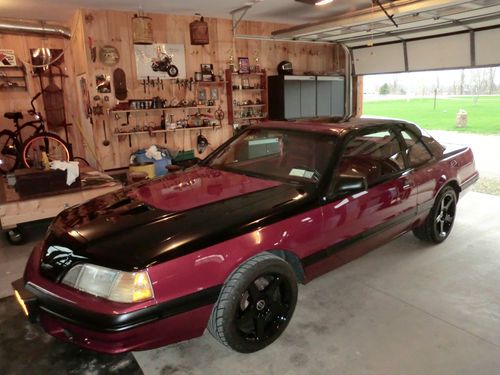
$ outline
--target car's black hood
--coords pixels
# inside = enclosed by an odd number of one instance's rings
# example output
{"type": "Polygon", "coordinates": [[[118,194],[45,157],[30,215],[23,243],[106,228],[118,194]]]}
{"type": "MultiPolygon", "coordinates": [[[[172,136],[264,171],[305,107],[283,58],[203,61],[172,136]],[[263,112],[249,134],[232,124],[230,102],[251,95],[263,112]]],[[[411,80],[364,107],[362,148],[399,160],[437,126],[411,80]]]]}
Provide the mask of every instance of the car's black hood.
{"type": "Polygon", "coordinates": [[[286,184],[278,184],[276,186],[233,197],[181,211],[168,212],[136,199],[129,189],[124,189],[99,197],[81,205],[63,211],[53,222],[45,241],[42,263],[42,270],[47,277],[59,278],[65,270],[76,262],[87,261],[116,269],[127,270],[141,269],[155,263],[175,258],[231,238],[308,209],[316,202],[314,189],[286,184]]]}

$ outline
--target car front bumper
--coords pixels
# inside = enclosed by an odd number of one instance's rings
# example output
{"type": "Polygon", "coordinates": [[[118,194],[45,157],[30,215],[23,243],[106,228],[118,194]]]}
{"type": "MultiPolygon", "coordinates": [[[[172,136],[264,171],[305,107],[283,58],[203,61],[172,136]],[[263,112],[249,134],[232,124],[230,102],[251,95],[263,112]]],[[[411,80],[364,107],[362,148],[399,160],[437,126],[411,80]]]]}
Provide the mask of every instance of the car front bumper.
{"type": "Polygon", "coordinates": [[[118,353],[136,350],[144,350],[166,345],[199,336],[203,333],[210,315],[213,303],[211,295],[215,295],[215,290],[208,290],[204,291],[205,296],[188,297],[122,314],[103,314],[90,311],[83,306],[71,304],[48,291],[30,282],[26,283],[22,278],[12,283],[16,297],[22,309],[32,323],[39,323],[47,333],[59,339],[93,350],[106,353],[118,353]]]}

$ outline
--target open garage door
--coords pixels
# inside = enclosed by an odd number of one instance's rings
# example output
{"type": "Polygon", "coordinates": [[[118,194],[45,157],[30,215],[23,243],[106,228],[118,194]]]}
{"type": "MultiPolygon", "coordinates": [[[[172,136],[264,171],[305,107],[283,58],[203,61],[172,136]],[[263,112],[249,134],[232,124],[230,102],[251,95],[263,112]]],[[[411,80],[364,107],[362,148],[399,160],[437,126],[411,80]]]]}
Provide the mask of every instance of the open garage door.
{"type": "Polygon", "coordinates": [[[395,1],[375,2],[367,1],[369,8],[359,11],[338,15],[327,21],[293,27],[275,32],[275,36],[311,41],[336,42],[347,45],[353,51],[354,69],[356,75],[477,67],[500,65],[500,49],[496,48],[500,35],[500,0],[477,0],[445,1],[428,0],[414,1],[401,0],[395,1]]]}

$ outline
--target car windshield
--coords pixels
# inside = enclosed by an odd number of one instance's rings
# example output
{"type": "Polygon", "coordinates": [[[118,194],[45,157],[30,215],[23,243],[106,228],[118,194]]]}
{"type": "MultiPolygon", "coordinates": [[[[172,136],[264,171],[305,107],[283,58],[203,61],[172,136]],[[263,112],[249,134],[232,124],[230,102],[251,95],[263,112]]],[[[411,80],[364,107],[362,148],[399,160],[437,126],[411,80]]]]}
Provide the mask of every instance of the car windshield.
{"type": "Polygon", "coordinates": [[[336,139],[330,135],[320,134],[309,132],[284,129],[254,128],[242,133],[225,147],[217,152],[214,156],[208,159],[207,165],[211,167],[258,177],[280,180],[301,182],[318,183],[325,173],[332,155],[336,139]]]}

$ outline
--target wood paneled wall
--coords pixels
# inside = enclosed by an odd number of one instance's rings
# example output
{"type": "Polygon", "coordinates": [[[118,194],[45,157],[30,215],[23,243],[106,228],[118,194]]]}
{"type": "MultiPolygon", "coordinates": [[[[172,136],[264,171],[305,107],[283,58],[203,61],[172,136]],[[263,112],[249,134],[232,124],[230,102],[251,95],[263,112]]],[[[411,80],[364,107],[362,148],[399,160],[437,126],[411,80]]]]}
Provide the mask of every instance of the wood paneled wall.
{"type": "MultiPolygon", "coordinates": [[[[13,49],[16,55],[18,65],[23,65],[21,61],[30,62],[30,49],[43,47],[61,49],[65,50],[64,61],[62,67],[63,71],[68,77],[64,79],[64,86],[66,117],[68,123],[73,123],[79,120],[76,110],[77,101],[75,97],[75,92],[74,88],[75,84],[73,67],[72,63],[73,59],[72,53],[73,49],[69,45],[69,41],[61,38],[36,36],[30,36],[10,34],[0,34],[0,48],[5,49],[13,49]]],[[[27,112],[30,107],[30,101],[33,96],[41,90],[38,77],[32,74],[28,67],[26,70],[27,86],[28,90],[12,89],[0,90],[0,130],[7,129],[14,130],[14,126],[12,122],[4,118],[3,114],[8,111],[22,111],[24,116],[23,122],[31,119],[27,112]]],[[[80,155],[82,151],[82,144],[77,129],[73,126],[68,128],[70,140],[73,145],[75,155],[80,155]]],[[[43,104],[41,96],[35,104],[37,110],[43,111],[43,104]]],[[[64,140],[64,131],[61,127],[58,132],[64,140]]],[[[29,131],[23,134],[24,140],[30,135],[29,131]]],[[[56,79],[56,84],[59,85],[59,79],[56,79]]]]}
{"type": "MultiPolygon", "coordinates": [[[[93,126],[82,115],[82,104],[78,97],[79,85],[76,75],[85,74],[90,85],[91,102],[96,93],[95,78],[97,74],[112,75],[114,68],[119,67],[125,71],[127,79],[128,99],[144,99],[158,95],[167,99],[195,99],[195,92],[176,87],[174,80],[166,83],[164,91],[151,90],[151,95],[145,95],[141,82],[137,79],[131,27],[132,12],[127,12],[85,9],[77,11],[69,22],[72,32],[72,40],[11,35],[0,35],[0,48],[11,48],[24,59],[28,59],[29,49],[38,47],[65,48],[65,71],[69,77],[65,82],[67,120],[75,124],[71,130],[71,140],[75,146],[75,155],[86,157],[94,165],[103,169],[127,167],[131,153],[140,148],[147,147],[152,144],[165,145],[163,133],[152,137],[147,135],[132,135],[132,147],[129,147],[129,137],[113,135],[115,128],[121,128],[126,119],[125,114],[121,114],[119,119],[108,113],[103,116],[93,116],[93,126]],[[92,63],[88,46],[89,36],[93,41],[94,46],[113,45],[120,51],[121,59],[115,67],[106,67],[97,60],[92,63]],[[104,137],[103,120],[106,124],[107,135],[112,143],[106,148],[102,143],[104,137]]],[[[147,14],[153,18],[153,35],[156,43],[167,43],[184,44],[187,76],[191,78],[200,68],[200,63],[213,63],[215,74],[220,74],[227,66],[229,55],[233,55],[236,61],[239,56],[248,56],[253,65],[255,55],[259,57],[261,66],[271,75],[276,73],[276,65],[283,60],[292,61],[296,75],[306,71],[327,72],[337,72],[342,70],[343,57],[334,45],[233,39],[231,20],[210,18],[206,19],[209,25],[210,44],[205,46],[190,46],[189,24],[196,18],[165,14],[147,14]]],[[[38,91],[36,80],[30,79],[28,92],[0,92],[0,111],[26,109],[29,104],[29,98],[38,91]]],[[[166,147],[173,149],[196,149],[196,138],[200,131],[168,132],[166,147]]],[[[238,28],[239,34],[267,35],[284,25],[243,21],[238,28]]],[[[233,134],[232,127],[225,122],[222,129],[202,131],[210,143],[208,151],[216,147],[233,134]]],[[[131,126],[147,124],[159,124],[160,114],[151,112],[146,117],[143,113],[130,115],[131,126]]],[[[224,87],[220,85],[219,92],[221,105],[227,116],[227,106],[224,87]]],[[[117,103],[113,91],[109,96],[111,100],[104,105],[111,107],[117,103]]],[[[177,120],[184,115],[180,109],[171,112],[177,120]]],[[[2,127],[9,126],[7,121],[1,121],[2,127]]],[[[207,153],[198,156],[204,157],[207,153]]]]}
{"type": "MultiPolygon", "coordinates": [[[[259,57],[261,67],[266,69],[270,74],[275,74],[277,64],[284,59],[292,62],[296,73],[307,71],[332,72],[341,68],[339,61],[344,61],[334,57],[334,45],[246,40],[235,40],[231,32],[231,20],[210,18],[206,19],[209,25],[210,44],[205,46],[190,46],[189,23],[193,21],[194,17],[160,14],[147,14],[153,18],[153,35],[156,43],[184,44],[187,76],[192,77],[195,71],[200,71],[200,63],[213,63],[215,74],[220,74],[226,68],[229,57],[232,53],[236,61],[238,56],[248,56],[252,64],[255,56],[259,57]]],[[[86,42],[90,36],[97,48],[108,43],[118,48],[121,57],[117,66],[122,68],[127,75],[128,98],[139,99],[159,95],[168,99],[194,99],[194,92],[178,88],[173,81],[166,84],[165,91],[152,90],[150,95],[144,94],[144,89],[137,77],[132,39],[131,20],[133,12],[82,10],[81,14],[86,42]]],[[[128,166],[130,153],[140,148],[153,144],[164,145],[164,134],[151,137],[147,135],[132,135],[132,147],[129,147],[129,139],[125,136],[115,136],[111,133],[126,120],[123,113],[118,120],[111,116],[103,116],[94,119],[94,138],[101,164],[106,169],[128,166]],[[103,134],[102,120],[106,121],[108,136],[111,140],[111,146],[102,146],[103,134]]],[[[166,147],[177,149],[189,149],[196,148],[196,138],[200,131],[180,131],[168,134],[166,147]]],[[[242,34],[267,35],[284,25],[255,22],[242,22],[237,31],[242,34]]],[[[92,84],[91,95],[95,95],[95,75],[101,73],[112,75],[113,69],[103,65],[97,60],[94,64],[90,59],[88,49],[86,53],[88,77],[92,84]]],[[[209,139],[210,145],[209,150],[216,147],[232,135],[232,128],[225,122],[222,130],[204,130],[203,134],[209,139]]],[[[159,114],[151,112],[147,117],[142,114],[129,116],[132,126],[151,122],[158,124],[160,119],[159,114]]],[[[226,95],[220,87],[221,103],[227,117],[226,95]]],[[[177,119],[183,115],[181,110],[171,111],[177,119]]],[[[110,107],[116,102],[112,93],[110,107]]],[[[207,152],[199,156],[204,157],[207,152]]]]}

